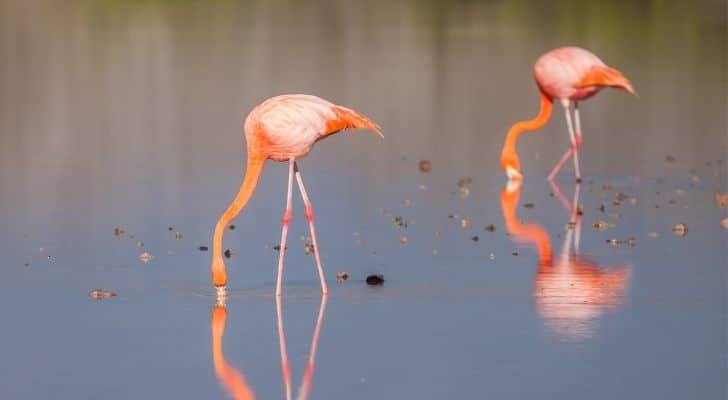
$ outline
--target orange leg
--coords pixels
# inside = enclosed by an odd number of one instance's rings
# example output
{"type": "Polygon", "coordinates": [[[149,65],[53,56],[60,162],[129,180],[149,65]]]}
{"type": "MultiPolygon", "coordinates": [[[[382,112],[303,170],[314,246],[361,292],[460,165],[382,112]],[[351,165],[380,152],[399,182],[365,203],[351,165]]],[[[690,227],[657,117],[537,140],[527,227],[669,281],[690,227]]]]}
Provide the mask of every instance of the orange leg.
{"type": "Polygon", "coordinates": [[[295,162],[294,163],[295,173],[297,182],[302,196],[305,207],[306,218],[307,218],[309,224],[313,247],[314,254],[322,289],[324,295],[328,293],[328,288],[326,282],[322,265],[320,258],[320,253],[317,241],[314,219],[314,211],[304,186],[300,172],[295,162]]]}
{"type": "Polygon", "coordinates": [[[291,158],[289,164],[289,176],[287,190],[286,210],[285,211],[282,218],[282,226],[277,275],[276,287],[276,291],[275,293],[278,298],[282,293],[282,283],[283,267],[286,245],[288,229],[292,213],[292,185],[295,166],[295,159],[291,158]]]}

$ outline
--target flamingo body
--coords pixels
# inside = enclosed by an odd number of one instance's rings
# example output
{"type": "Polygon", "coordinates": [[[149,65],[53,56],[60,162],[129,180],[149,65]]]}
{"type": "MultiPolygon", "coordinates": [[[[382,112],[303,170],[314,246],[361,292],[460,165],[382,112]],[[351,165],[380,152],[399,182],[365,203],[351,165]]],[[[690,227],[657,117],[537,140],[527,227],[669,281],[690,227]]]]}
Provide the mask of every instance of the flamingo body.
{"type": "Polygon", "coordinates": [[[559,99],[564,108],[571,141],[570,147],[549,176],[551,180],[567,159],[573,155],[577,181],[580,181],[579,163],[577,150],[581,143],[582,135],[578,110],[578,102],[587,99],[606,87],[612,87],[636,94],[628,79],[619,71],[606,65],[599,57],[584,49],[577,47],[559,47],[540,56],[534,66],[534,77],[539,88],[541,97],[541,108],[539,113],[534,119],[521,121],[513,125],[507,134],[501,155],[501,166],[510,180],[520,180],[522,176],[520,170],[520,160],[516,151],[516,142],[521,133],[536,131],[545,125],[550,118],[554,99],[559,99]],[[573,104],[575,127],[571,123],[571,108],[573,104]]]}

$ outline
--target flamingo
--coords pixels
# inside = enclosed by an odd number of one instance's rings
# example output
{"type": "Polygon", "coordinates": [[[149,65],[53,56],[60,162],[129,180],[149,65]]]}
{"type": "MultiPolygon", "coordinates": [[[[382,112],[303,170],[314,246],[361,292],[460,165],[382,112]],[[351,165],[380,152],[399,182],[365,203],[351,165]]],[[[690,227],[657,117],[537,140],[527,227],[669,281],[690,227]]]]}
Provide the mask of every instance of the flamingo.
{"type": "MultiPolygon", "coordinates": [[[[253,400],[257,398],[242,372],[229,363],[225,357],[223,347],[223,340],[227,317],[227,308],[225,299],[218,298],[212,312],[210,323],[212,338],[212,348],[213,364],[216,376],[220,384],[228,393],[230,397],[236,400],[253,400]]],[[[298,390],[297,400],[307,400],[310,394],[318,346],[323,319],[325,313],[328,296],[322,296],[314,329],[306,367],[301,384],[298,390]]],[[[276,304],[277,324],[281,362],[282,378],[286,400],[292,400],[291,377],[283,321],[281,297],[276,296],[276,304]]]]}
{"type": "Polygon", "coordinates": [[[292,94],[273,97],[256,106],[248,115],[245,121],[244,128],[247,146],[247,165],[244,178],[237,195],[216,223],[213,238],[213,248],[211,266],[212,282],[216,288],[218,297],[225,297],[227,278],[226,269],[222,256],[222,245],[224,232],[229,223],[243,210],[253,193],[266,160],[289,163],[289,168],[286,203],[286,208],[282,218],[282,226],[275,296],[280,296],[288,227],[291,219],[292,197],[292,182],[295,175],[305,208],[305,214],[308,221],[322,293],[326,295],[328,290],[320,257],[315,228],[313,207],[306,191],[296,160],[307,155],[316,142],[342,130],[362,128],[371,130],[383,137],[380,127],[373,121],[348,108],[337,105],[315,96],[299,94],[292,94]]]}
{"type": "Polygon", "coordinates": [[[501,191],[501,203],[506,229],[515,243],[535,246],[538,254],[538,265],[534,280],[533,295],[537,309],[550,329],[563,338],[577,340],[592,336],[599,317],[606,311],[617,309],[621,304],[631,276],[631,266],[627,265],[603,267],[582,254],[579,249],[582,219],[578,209],[580,185],[576,185],[573,199],[571,203],[564,197],[555,182],[550,182],[554,192],[570,214],[569,221],[575,225],[567,232],[559,255],[554,256],[549,235],[541,225],[521,223],[516,211],[520,195],[520,181],[512,181],[501,191]]]}
{"type": "Polygon", "coordinates": [[[518,122],[512,126],[506,136],[501,156],[501,166],[510,180],[521,180],[520,162],[516,149],[516,141],[522,133],[537,130],[544,126],[550,118],[554,99],[559,99],[564,109],[571,145],[547,177],[552,181],[569,157],[573,155],[576,181],[581,182],[578,154],[578,149],[582,142],[582,135],[578,104],[582,100],[589,98],[605,87],[613,87],[636,95],[631,83],[620,71],[608,66],[594,54],[582,48],[576,47],[562,47],[550,51],[541,56],[534,65],[534,76],[539,89],[541,102],[539,114],[535,118],[518,122]],[[575,124],[572,124],[571,111],[572,104],[575,124]]]}

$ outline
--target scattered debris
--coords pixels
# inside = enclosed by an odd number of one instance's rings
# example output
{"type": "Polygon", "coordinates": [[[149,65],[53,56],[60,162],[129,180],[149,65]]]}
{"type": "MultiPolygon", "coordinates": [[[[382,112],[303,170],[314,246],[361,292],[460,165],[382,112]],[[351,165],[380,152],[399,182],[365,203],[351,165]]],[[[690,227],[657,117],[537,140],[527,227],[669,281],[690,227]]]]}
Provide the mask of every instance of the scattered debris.
{"type": "Polygon", "coordinates": [[[421,160],[419,163],[419,168],[420,172],[427,173],[431,171],[432,166],[430,161],[428,160],[421,160]]]}
{"type": "Polygon", "coordinates": [[[620,192],[616,192],[615,196],[612,203],[614,206],[618,206],[630,197],[625,194],[620,192]]]}
{"type": "Polygon", "coordinates": [[[489,259],[491,260],[495,260],[495,255],[492,251],[489,255],[489,259]]]}
{"type": "Polygon", "coordinates": [[[393,219],[393,224],[398,227],[402,227],[407,228],[407,224],[405,220],[404,220],[402,216],[395,216],[393,219]]]}
{"type": "Polygon", "coordinates": [[[606,209],[605,204],[602,203],[598,209],[600,212],[605,213],[606,209]]]}
{"type": "Polygon", "coordinates": [[[633,206],[633,207],[637,205],[637,198],[633,197],[632,196],[629,200],[631,206],[633,206]]]}
{"type": "Polygon", "coordinates": [[[464,218],[463,217],[460,221],[460,227],[463,229],[469,229],[471,225],[470,221],[468,219],[464,218]]]}
{"type": "Polygon", "coordinates": [[[576,227],[577,223],[573,221],[570,221],[565,224],[565,229],[574,229],[576,227]]]}
{"type": "Polygon", "coordinates": [[[112,298],[113,297],[117,296],[117,294],[113,292],[100,289],[93,289],[88,293],[88,297],[99,300],[112,298]]]}
{"type": "Polygon", "coordinates": [[[29,267],[30,266],[30,262],[25,262],[24,265],[25,267],[29,267]]]}
{"type": "Polygon", "coordinates": [[[630,237],[629,239],[628,237],[627,244],[631,247],[635,247],[636,245],[636,238],[634,237],[630,237]]]}
{"type": "Polygon", "coordinates": [[[653,231],[650,232],[646,235],[651,238],[656,238],[660,235],[657,232],[653,231]]]}
{"type": "Polygon", "coordinates": [[[349,275],[347,274],[349,273],[345,272],[341,271],[343,272],[338,272],[336,276],[337,282],[341,283],[347,280],[349,275]]]}
{"type": "Polygon", "coordinates": [[[479,241],[479,237],[476,235],[472,237],[471,238],[472,241],[477,243],[479,241]]]}
{"type": "Polygon", "coordinates": [[[682,237],[686,236],[688,232],[688,228],[686,224],[684,223],[679,223],[674,226],[672,230],[675,235],[681,237],[682,237]]]}
{"type": "Polygon", "coordinates": [[[581,205],[578,205],[576,209],[576,214],[579,216],[583,216],[583,209],[581,205]]]}
{"type": "Polygon", "coordinates": [[[518,256],[519,253],[517,252],[512,252],[513,257],[514,256],[518,256]]]}
{"type": "Polygon", "coordinates": [[[671,162],[671,163],[676,161],[676,159],[671,155],[666,155],[665,160],[667,162],[671,162]]]}
{"type": "Polygon", "coordinates": [[[607,239],[606,242],[611,245],[616,246],[622,243],[622,241],[618,239],[614,238],[610,239],[607,239]]]}
{"type": "Polygon", "coordinates": [[[458,188],[458,195],[462,198],[466,198],[469,196],[470,192],[470,191],[469,187],[465,186],[463,186],[458,188]]]}
{"type": "Polygon", "coordinates": [[[126,232],[120,227],[115,227],[114,230],[114,236],[118,237],[124,234],[126,232]]]}
{"type": "Polygon", "coordinates": [[[728,193],[725,193],[715,192],[715,196],[714,194],[715,201],[719,208],[723,209],[728,208],[728,193]]]}
{"type": "Polygon", "coordinates": [[[634,247],[636,244],[636,238],[632,236],[626,240],[618,239],[614,238],[605,240],[607,243],[613,246],[617,246],[622,244],[626,244],[630,246],[630,247],[634,247]]]}
{"type": "Polygon", "coordinates": [[[464,177],[458,180],[456,184],[460,188],[469,186],[472,182],[472,178],[468,176],[469,177],[464,177]]]}
{"type": "MultiPolygon", "coordinates": [[[[279,244],[273,246],[273,250],[278,251],[280,251],[281,247],[281,245],[279,244]]],[[[286,251],[288,248],[288,246],[286,246],[285,249],[286,251]]]]}
{"type": "Polygon", "coordinates": [[[601,220],[594,223],[593,222],[593,227],[598,230],[601,231],[607,230],[608,229],[614,226],[614,225],[609,223],[601,220]]]}
{"type": "Polygon", "coordinates": [[[142,252],[138,257],[138,258],[141,262],[146,263],[150,262],[154,257],[150,253],[146,252],[142,252]]]}
{"type": "Polygon", "coordinates": [[[523,204],[524,209],[525,208],[532,209],[535,207],[534,203],[528,202],[530,203],[527,203],[523,204]]]}
{"type": "Polygon", "coordinates": [[[232,258],[232,257],[235,253],[230,249],[226,249],[223,254],[228,259],[232,258]]]}
{"type": "Polygon", "coordinates": [[[175,240],[180,240],[182,239],[182,235],[181,232],[177,231],[179,232],[175,232],[175,240]]]}
{"type": "Polygon", "coordinates": [[[408,243],[408,237],[403,235],[399,238],[399,242],[402,247],[408,243]]]}
{"type": "Polygon", "coordinates": [[[169,226],[171,227],[168,227],[168,231],[173,231],[174,230],[173,227],[169,226]]]}
{"type": "Polygon", "coordinates": [[[200,246],[197,248],[201,251],[208,251],[210,247],[202,245],[204,246],[200,246]]]}
{"type": "Polygon", "coordinates": [[[233,224],[230,224],[228,227],[229,230],[235,230],[236,228],[237,227],[233,224]]]}
{"type": "Polygon", "coordinates": [[[144,247],[144,242],[142,241],[137,241],[136,246],[142,248],[140,247],[144,247]]]}
{"type": "Polygon", "coordinates": [[[382,274],[372,274],[366,277],[366,283],[369,285],[381,285],[384,283],[384,279],[382,274]]]}
{"type": "Polygon", "coordinates": [[[483,229],[486,231],[490,232],[494,232],[496,229],[495,225],[491,224],[489,224],[483,229]]]}
{"type": "Polygon", "coordinates": [[[304,251],[306,255],[309,255],[313,253],[315,249],[314,250],[314,245],[311,243],[306,243],[304,247],[304,251]]]}
{"type": "Polygon", "coordinates": [[[721,225],[724,229],[728,229],[728,217],[724,218],[721,222],[721,225]]]}
{"type": "Polygon", "coordinates": [[[407,199],[403,199],[401,202],[404,207],[409,207],[411,204],[411,200],[407,199]]]}

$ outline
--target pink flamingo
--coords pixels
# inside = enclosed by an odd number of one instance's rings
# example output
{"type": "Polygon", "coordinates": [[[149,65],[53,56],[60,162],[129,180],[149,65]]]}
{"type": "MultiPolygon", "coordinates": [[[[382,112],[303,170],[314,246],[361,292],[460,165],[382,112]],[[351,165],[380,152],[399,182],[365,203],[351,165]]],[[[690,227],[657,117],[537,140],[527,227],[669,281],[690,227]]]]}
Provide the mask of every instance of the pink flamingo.
{"type": "Polygon", "coordinates": [[[224,231],[228,225],[243,209],[252,195],[266,160],[289,162],[289,171],[286,206],[282,219],[282,227],[276,287],[276,296],[280,296],[287,232],[291,217],[292,195],[292,183],[295,176],[305,207],[305,212],[309,225],[315,258],[323,294],[327,294],[328,290],[320,258],[315,229],[313,208],[304,186],[296,160],[307,155],[316,142],[345,129],[363,128],[372,130],[383,137],[379,125],[352,110],[311,95],[294,94],[273,97],[256,106],[247,116],[244,126],[247,148],[247,166],[244,178],[238,193],[227,209],[218,220],[213,234],[213,249],[211,267],[212,280],[217,289],[218,296],[225,296],[225,286],[227,281],[226,270],[222,256],[222,244],[224,231]]]}
{"type": "Polygon", "coordinates": [[[551,181],[572,154],[577,182],[581,182],[578,153],[582,140],[582,133],[579,115],[578,102],[592,96],[605,87],[614,87],[635,94],[634,90],[627,78],[619,71],[606,65],[595,55],[584,49],[576,47],[562,47],[550,51],[540,57],[534,65],[534,76],[540,91],[541,107],[538,115],[533,119],[518,122],[511,127],[506,137],[501,156],[501,166],[510,180],[521,180],[520,162],[516,149],[517,138],[525,132],[538,130],[547,123],[551,115],[553,99],[559,99],[564,109],[571,145],[548,176],[551,181]],[[572,125],[571,110],[572,103],[575,125],[572,125]]]}

